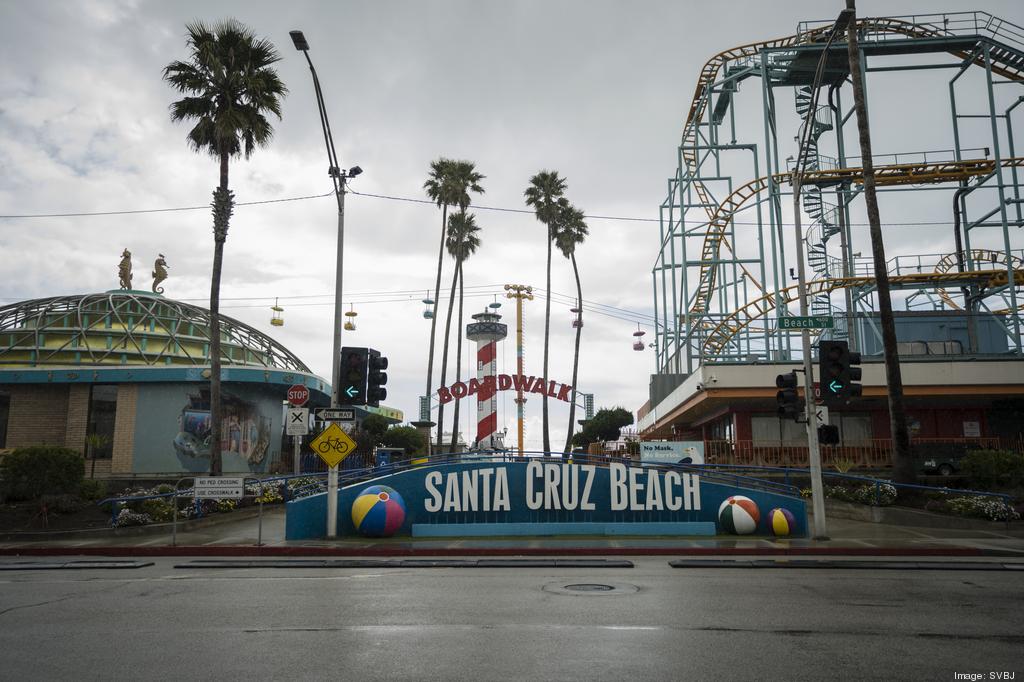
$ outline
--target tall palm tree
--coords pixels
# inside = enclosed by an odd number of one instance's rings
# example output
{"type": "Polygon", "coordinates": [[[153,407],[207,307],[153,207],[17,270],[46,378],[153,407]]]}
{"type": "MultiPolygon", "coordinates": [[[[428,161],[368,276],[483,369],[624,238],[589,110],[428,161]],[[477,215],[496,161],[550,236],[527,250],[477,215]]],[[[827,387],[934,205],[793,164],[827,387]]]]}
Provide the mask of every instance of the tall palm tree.
{"type": "Polygon", "coordinates": [[[211,278],[210,319],[211,474],[216,475],[222,472],[220,445],[221,424],[221,371],[219,297],[224,245],[234,205],[233,193],[229,191],[229,159],[241,155],[248,159],[256,148],[267,146],[274,132],[266,116],[268,112],[281,119],[281,100],[288,91],[271,65],[281,59],[271,41],[258,38],[237,20],[229,19],[209,27],[200,22],[187,24],[189,55],[188,61],[174,61],[164,68],[163,79],[186,97],[170,105],[171,121],[195,120],[195,125],[187,135],[188,144],[196,152],[209,154],[219,160],[219,185],[213,194],[214,254],[211,278]]]}
{"type": "MultiPolygon", "coordinates": [[[[548,376],[550,311],[550,299],[552,243],[554,235],[554,227],[561,211],[557,200],[562,197],[566,188],[566,180],[560,177],[556,171],[545,171],[540,172],[531,178],[530,185],[525,191],[526,204],[534,208],[537,219],[547,226],[547,241],[546,294],[543,363],[543,371],[544,381],[548,376]]],[[[543,449],[546,455],[550,455],[550,445],[548,411],[548,397],[545,392],[542,399],[543,449]]]]}
{"type": "MultiPolygon", "coordinates": [[[[474,163],[466,160],[451,160],[442,158],[432,164],[430,176],[424,186],[427,192],[442,209],[445,217],[449,205],[458,207],[461,214],[465,214],[471,202],[470,192],[481,194],[485,192],[480,182],[487,177],[476,171],[474,163]]],[[[439,250],[438,272],[436,282],[430,348],[429,353],[427,399],[431,397],[434,341],[443,253],[449,226],[446,222],[442,227],[441,246],[439,250]]],[[[450,333],[450,320],[457,278],[453,274],[453,283],[445,335],[443,366],[447,359],[448,338],[450,333]]],[[[438,414],[438,434],[437,443],[440,447],[442,440],[444,405],[439,403],[438,414]]],[[[446,382],[442,373],[441,386],[446,382]]]]}
{"type": "Polygon", "coordinates": [[[582,297],[581,284],[575,254],[576,247],[584,242],[588,234],[588,230],[583,211],[565,202],[560,201],[561,212],[556,226],[555,243],[562,254],[572,262],[577,291],[577,315],[575,329],[575,337],[572,382],[572,392],[565,445],[563,451],[567,453],[570,451],[571,441],[574,431],[578,370],[579,351],[582,327],[582,297]]]}
{"type": "Polygon", "coordinates": [[[442,211],[441,232],[439,248],[429,343],[427,381],[425,396],[429,404],[432,394],[432,379],[438,306],[449,206],[457,204],[460,198],[455,185],[452,181],[453,160],[441,157],[431,163],[428,178],[423,187],[427,195],[442,211]]]}
{"type": "MultiPolygon", "coordinates": [[[[464,288],[463,264],[479,248],[480,242],[478,235],[480,229],[475,223],[475,218],[472,214],[460,213],[452,216],[451,229],[448,236],[447,247],[449,252],[456,261],[456,275],[459,285],[459,307],[457,332],[456,365],[456,382],[461,381],[461,361],[463,318],[464,288]]],[[[460,400],[454,404],[451,450],[455,451],[459,430],[460,400]]],[[[446,333],[446,345],[448,340],[446,333]]]]}

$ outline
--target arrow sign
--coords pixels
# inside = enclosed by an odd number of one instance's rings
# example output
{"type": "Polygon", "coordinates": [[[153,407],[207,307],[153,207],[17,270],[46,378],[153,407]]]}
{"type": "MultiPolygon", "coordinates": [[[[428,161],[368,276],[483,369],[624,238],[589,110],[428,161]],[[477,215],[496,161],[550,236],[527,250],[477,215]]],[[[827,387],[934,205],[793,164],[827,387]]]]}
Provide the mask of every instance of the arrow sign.
{"type": "Polygon", "coordinates": [[[351,409],[319,408],[315,410],[316,417],[324,421],[355,421],[355,410],[351,409]]]}
{"type": "Polygon", "coordinates": [[[843,384],[835,380],[834,380],[829,383],[828,388],[834,393],[839,393],[843,388],[843,384]]]}
{"type": "Polygon", "coordinates": [[[354,386],[350,386],[345,390],[345,394],[350,398],[354,398],[359,393],[358,389],[354,386]]]}

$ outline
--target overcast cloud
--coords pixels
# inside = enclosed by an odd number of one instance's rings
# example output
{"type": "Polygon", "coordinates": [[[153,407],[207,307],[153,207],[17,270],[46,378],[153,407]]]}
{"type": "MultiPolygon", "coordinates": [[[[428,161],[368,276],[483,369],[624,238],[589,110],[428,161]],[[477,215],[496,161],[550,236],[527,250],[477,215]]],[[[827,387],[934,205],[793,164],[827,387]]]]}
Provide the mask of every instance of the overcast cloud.
{"type": "MultiPolygon", "coordinates": [[[[568,198],[591,215],[657,218],[698,72],[709,56],[733,46],[791,34],[800,20],[834,18],[842,2],[473,2],[149,2],[138,0],[0,3],[0,214],[62,213],[207,205],[217,180],[216,163],[187,149],[185,125],[171,124],[167,108],[177,94],[160,79],[163,66],[186,56],[185,23],[233,17],[274,42],[283,57],[277,69],[290,90],[271,146],[231,165],[231,186],[240,202],[329,193],[324,149],[308,67],[287,36],[290,29],[304,30],[321,80],[341,162],[365,169],[351,187],[361,193],[420,199],[428,165],[439,156],[469,159],[487,176],[478,205],[521,209],[529,177],[541,169],[556,170],[568,179],[568,198]]],[[[1,220],[0,225],[0,304],[37,297],[116,289],[120,250],[133,251],[136,288],[147,289],[153,258],[163,252],[171,269],[165,295],[207,306],[212,239],[209,210],[119,216],[1,220]]],[[[270,334],[299,355],[316,373],[329,378],[336,223],[334,199],[329,198],[237,208],[228,237],[221,294],[225,312],[270,334]],[[285,309],[283,328],[268,325],[275,297],[285,309]]],[[[347,204],[345,290],[359,314],[357,332],[344,335],[345,344],[377,347],[392,360],[389,403],[414,420],[424,387],[429,321],[422,318],[420,299],[432,288],[441,219],[436,207],[350,194],[347,204]]],[[[657,222],[590,219],[590,238],[577,252],[586,301],[621,308],[620,318],[587,313],[578,389],[595,394],[597,406],[639,407],[646,399],[654,352],[631,350],[637,317],[653,313],[650,270],[658,250],[657,222]]],[[[466,317],[490,303],[506,282],[544,287],[544,229],[530,214],[477,210],[483,247],[465,264],[466,317]]],[[[931,82],[874,74],[869,81],[876,154],[950,147],[945,72],[931,82]]],[[[551,379],[570,382],[572,355],[571,307],[561,298],[552,304],[551,379]]],[[[525,304],[527,373],[541,374],[544,301],[525,304]]],[[[964,2],[862,2],[858,14],[870,15],[963,10],[964,2]]],[[[759,87],[748,85],[736,113],[745,141],[763,142],[759,87]]],[[[882,206],[888,219],[947,219],[946,198],[882,206]]],[[[943,249],[947,236],[908,229],[886,234],[892,253],[920,252],[922,241],[943,249]]],[[[978,1],[971,6],[1024,25],[1021,2],[978,1]]],[[[573,297],[575,288],[569,263],[555,252],[552,291],[573,297]]],[[[528,403],[527,447],[540,449],[540,398],[528,403]]],[[[563,440],[568,407],[553,402],[553,444],[563,440]]],[[[514,403],[505,394],[498,423],[514,432],[514,403]]],[[[514,338],[499,353],[500,371],[515,370],[514,338]]],[[[474,434],[472,401],[463,410],[463,433],[474,434]]],[[[500,297],[506,322],[514,329],[514,305],[500,297]]],[[[464,347],[463,376],[475,368],[469,344],[464,347]]],[[[985,130],[966,131],[984,145],[985,130]]],[[[793,111],[789,92],[779,103],[793,111]]],[[[796,134],[795,114],[785,124],[796,134]]]]}

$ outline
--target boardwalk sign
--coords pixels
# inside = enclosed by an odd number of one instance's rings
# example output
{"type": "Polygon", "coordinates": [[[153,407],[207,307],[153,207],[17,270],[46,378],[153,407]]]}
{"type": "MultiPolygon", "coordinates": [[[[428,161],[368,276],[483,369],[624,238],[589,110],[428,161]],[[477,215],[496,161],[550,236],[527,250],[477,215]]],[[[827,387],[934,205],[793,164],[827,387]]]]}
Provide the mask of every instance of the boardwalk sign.
{"type": "Polygon", "coordinates": [[[500,374],[496,376],[487,376],[481,379],[472,378],[467,382],[457,382],[449,387],[439,387],[438,392],[439,403],[443,404],[470,396],[476,395],[478,401],[488,400],[498,391],[513,390],[524,393],[535,393],[548,396],[566,402],[570,402],[572,386],[545,379],[532,376],[500,374]]]}

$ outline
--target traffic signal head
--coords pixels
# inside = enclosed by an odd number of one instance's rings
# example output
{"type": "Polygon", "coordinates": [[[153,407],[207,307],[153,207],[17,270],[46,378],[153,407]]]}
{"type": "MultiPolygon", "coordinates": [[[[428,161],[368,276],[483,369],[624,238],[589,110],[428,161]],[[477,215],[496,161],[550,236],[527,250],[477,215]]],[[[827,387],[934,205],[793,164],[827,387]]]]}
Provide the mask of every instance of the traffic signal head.
{"type": "Polygon", "coordinates": [[[388,359],[384,357],[377,351],[373,349],[368,349],[368,359],[366,403],[374,407],[379,407],[380,401],[387,399],[387,391],[384,387],[388,379],[386,372],[384,372],[388,367],[388,359]]]}
{"type": "Polygon", "coordinates": [[[840,442],[838,425],[818,425],[818,438],[819,444],[826,445],[838,445],[840,442]]]}
{"type": "Polygon", "coordinates": [[[778,414],[780,418],[791,418],[796,422],[801,412],[801,401],[797,391],[798,382],[796,372],[793,371],[789,373],[777,375],[776,380],[776,387],[781,390],[777,390],[778,414]]]}
{"type": "Polygon", "coordinates": [[[367,404],[368,348],[344,347],[341,352],[341,359],[339,389],[339,404],[346,405],[362,405],[367,404]]]}
{"type": "Polygon", "coordinates": [[[827,404],[843,404],[850,398],[860,396],[862,391],[861,385],[854,382],[861,380],[860,354],[849,351],[848,343],[844,341],[820,341],[818,345],[819,353],[819,377],[821,398],[827,404]]]}

